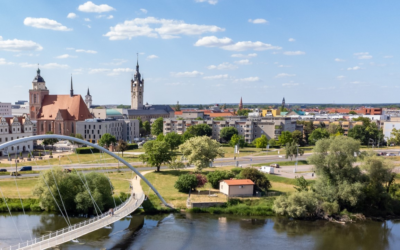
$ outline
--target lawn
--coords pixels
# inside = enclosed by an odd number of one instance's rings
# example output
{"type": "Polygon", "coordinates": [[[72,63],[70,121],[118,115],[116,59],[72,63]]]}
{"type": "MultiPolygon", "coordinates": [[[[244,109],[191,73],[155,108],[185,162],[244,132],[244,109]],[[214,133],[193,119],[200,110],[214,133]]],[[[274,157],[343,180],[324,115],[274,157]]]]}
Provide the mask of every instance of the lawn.
{"type": "MultiPolygon", "coordinates": [[[[256,164],[252,164],[253,168],[255,166],[270,166],[272,164],[279,164],[281,166],[294,166],[296,163],[296,161],[280,161],[278,162],[272,162],[256,164]]],[[[297,163],[297,165],[309,165],[308,161],[306,160],[299,160],[297,163]]]]}

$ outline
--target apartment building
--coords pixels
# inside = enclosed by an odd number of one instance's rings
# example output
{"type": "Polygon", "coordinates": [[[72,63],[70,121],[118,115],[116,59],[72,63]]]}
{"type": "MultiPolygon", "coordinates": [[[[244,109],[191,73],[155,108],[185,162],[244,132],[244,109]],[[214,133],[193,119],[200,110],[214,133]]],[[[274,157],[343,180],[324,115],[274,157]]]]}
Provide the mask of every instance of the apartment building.
{"type": "MultiPolygon", "coordinates": [[[[0,122],[0,144],[17,139],[28,137],[33,135],[33,124],[28,117],[19,117],[13,116],[15,117],[1,117],[0,122]]],[[[27,152],[33,150],[33,141],[28,141],[30,142],[21,143],[2,150],[0,152],[0,156],[11,154],[17,154],[21,152],[27,152]]]]}
{"type": "Polygon", "coordinates": [[[199,120],[186,120],[164,119],[163,133],[166,134],[171,132],[175,132],[182,135],[188,127],[199,124],[207,124],[212,130],[212,138],[219,141],[220,139],[220,131],[226,127],[234,127],[238,130],[238,134],[245,138],[246,142],[251,143],[255,139],[262,135],[266,135],[268,139],[275,138],[277,140],[282,131],[288,131],[293,132],[294,130],[298,130],[302,131],[303,129],[302,125],[297,125],[296,121],[292,121],[291,118],[281,117],[276,117],[252,119],[240,119],[240,117],[236,117],[236,119],[224,120],[209,120],[205,121],[199,120]]]}
{"type": "Polygon", "coordinates": [[[313,121],[313,124],[314,128],[317,128],[322,126],[329,127],[330,124],[335,124],[341,126],[344,131],[344,135],[347,136],[350,129],[357,125],[363,125],[363,122],[359,121],[355,122],[347,121],[328,121],[322,120],[324,121],[313,121]]]}
{"type": "Polygon", "coordinates": [[[119,119],[86,119],[85,121],[77,122],[77,133],[82,135],[85,140],[90,142],[97,143],[106,132],[116,137],[117,140],[123,140],[129,142],[133,142],[135,138],[139,137],[139,120],[119,119]]]}
{"type": "Polygon", "coordinates": [[[3,117],[12,116],[12,107],[11,103],[4,103],[0,102],[0,117],[3,117]]]}

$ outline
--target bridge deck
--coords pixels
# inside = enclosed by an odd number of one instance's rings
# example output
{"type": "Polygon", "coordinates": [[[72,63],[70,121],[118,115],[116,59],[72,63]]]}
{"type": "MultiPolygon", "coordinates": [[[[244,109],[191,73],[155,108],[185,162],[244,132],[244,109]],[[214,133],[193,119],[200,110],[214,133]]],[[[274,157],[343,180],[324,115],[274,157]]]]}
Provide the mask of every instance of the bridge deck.
{"type": "Polygon", "coordinates": [[[145,197],[140,184],[140,178],[134,179],[132,181],[133,190],[129,199],[113,210],[115,211],[113,216],[109,211],[103,214],[85,221],[43,236],[39,238],[12,246],[4,249],[40,250],[50,248],[72,240],[111,224],[121,219],[135,211],[143,202],[145,197]]]}

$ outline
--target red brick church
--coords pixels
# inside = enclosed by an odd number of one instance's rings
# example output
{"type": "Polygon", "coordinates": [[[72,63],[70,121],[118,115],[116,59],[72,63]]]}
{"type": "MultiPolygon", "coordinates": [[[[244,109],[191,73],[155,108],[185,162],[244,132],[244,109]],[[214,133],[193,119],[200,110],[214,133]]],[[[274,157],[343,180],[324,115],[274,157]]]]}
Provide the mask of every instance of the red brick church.
{"type": "Polygon", "coordinates": [[[92,115],[87,106],[80,95],[75,95],[73,89],[72,76],[71,79],[71,89],[69,95],[50,95],[43,78],[40,74],[40,69],[38,69],[37,74],[32,82],[33,88],[29,90],[29,100],[30,116],[32,121],[37,121],[37,135],[45,134],[51,130],[54,134],[69,135],[76,133],[76,122],[92,118],[92,115]]]}

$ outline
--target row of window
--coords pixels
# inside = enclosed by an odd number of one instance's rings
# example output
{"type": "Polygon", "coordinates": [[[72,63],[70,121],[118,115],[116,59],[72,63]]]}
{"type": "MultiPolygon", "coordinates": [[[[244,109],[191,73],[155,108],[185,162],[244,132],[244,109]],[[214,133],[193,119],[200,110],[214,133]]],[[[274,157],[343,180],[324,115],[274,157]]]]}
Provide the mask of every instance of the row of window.
{"type": "MultiPolygon", "coordinates": [[[[8,142],[8,137],[5,137],[5,142],[8,142]]],[[[1,136],[0,139],[0,143],[2,143],[3,142],[1,136]]],[[[11,142],[13,139],[14,141],[14,137],[10,137],[11,142]]],[[[19,139],[18,135],[16,138],[17,139],[19,139]]],[[[23,138],[24,138],[24,136],[20,137],[23,138]]]]}

